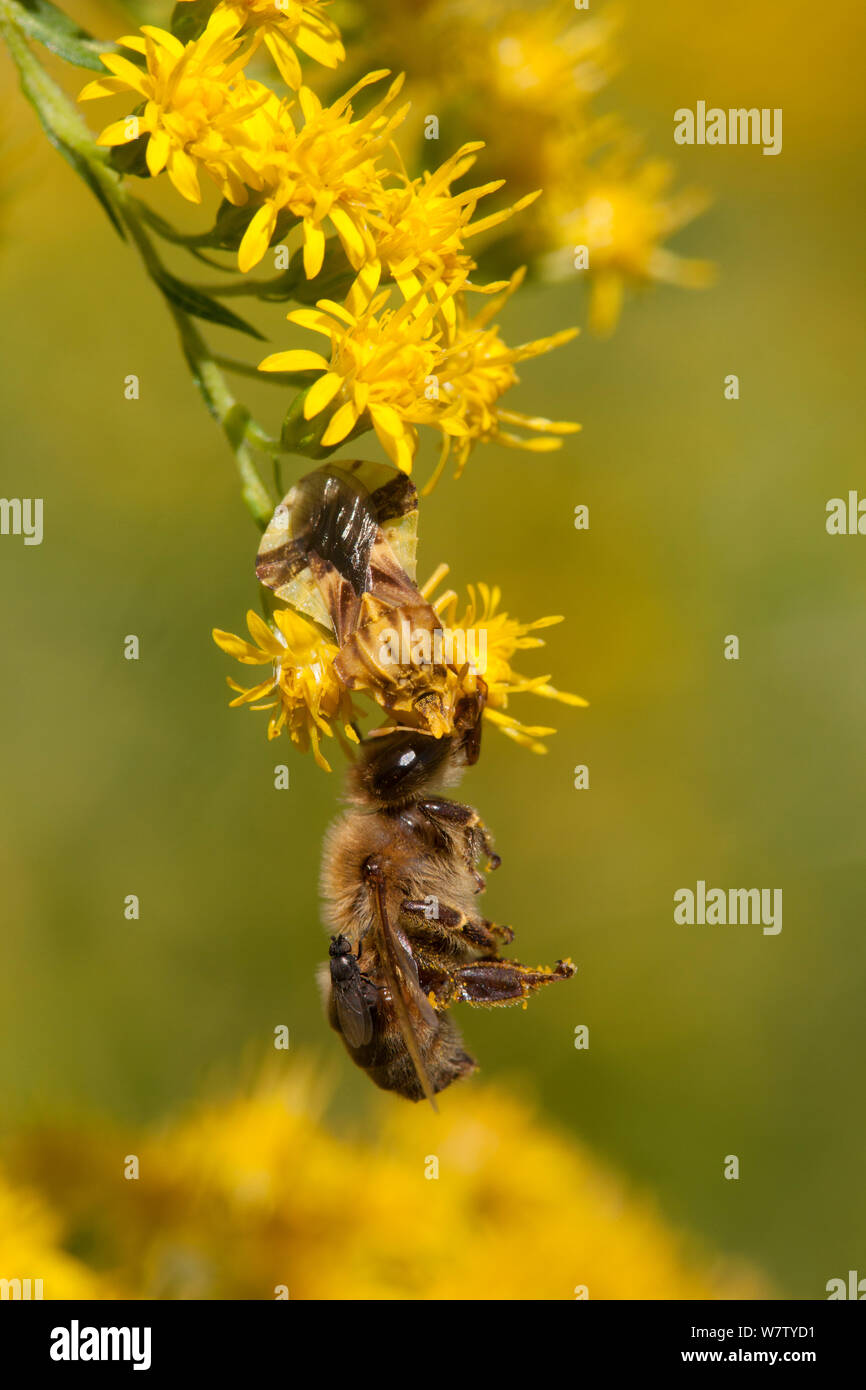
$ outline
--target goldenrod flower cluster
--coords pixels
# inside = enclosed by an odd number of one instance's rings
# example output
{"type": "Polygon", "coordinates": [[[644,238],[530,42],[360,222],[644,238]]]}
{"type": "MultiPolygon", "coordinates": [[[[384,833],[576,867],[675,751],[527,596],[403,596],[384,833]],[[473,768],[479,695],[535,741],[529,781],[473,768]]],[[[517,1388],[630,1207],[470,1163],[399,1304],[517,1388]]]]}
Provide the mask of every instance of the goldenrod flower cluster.
{"type": "MultiPolygon", "coordinates": [[[[269,711],[267,731],[270,740],[285,731],[301,752],[312,747],[317,765],[326,771],[332,770],[321,751],[320,738],[337,736],[343,744],[359,740],[355,725],[365,711],[357,706],[341,680],[336,664],[340,649],[323,635],[317,625],[289,608],[276,608],[270,626],[251,610],[246,617],[253,643],[216,628],[212,637],[221,649],[245,665],[270,665],[268,678],[252,687],[243,687],[228,677],[228,684],[236,694],[230,705],[269,711]]],[[[447,673],[448,693],[446,708],[452,712],[459,696],[474,689],[479,676],[488,689],[483,718],[518,744],[538,754],[547,751],[543,740],[556,732],[552,727],[523,724],[507,711],[511,696],[529,693],[573,706],[587,705],[581,697],[554,689],[546,675],[528,677],[514,670],[512,661],[518,651],[544,646],[543,640],[532,633],[563,621],[558,615],[523,623],[500,611],[501,592],[483,583],[468,588],[469,599],[463,614],[458,617],[458,596],[452,589],[432,599],[433,592],[448,570],[443,564],[420,590],[442,619],[443,631],[465,634],[464,650],[480,655],[457,674],[447,673]]],[[[417,700],[418,682],[413,683],[410,700],[403,702],[393,688],[374,673],[361,685],[356,682],[352,693],[367,695],[391,717],[406,716],[417,700]]],[[[451,732],[450,718],[430,728],[437,738],[451,732]]]]}
{"type": "MultiPolygon", "coordinates": [[[[476,588],[468,585],[468,603],[461,617],[457,616],[458,596],[452,589],[432,600],[434,609],[442,618],[444,627],[451,631],[461,630],[466,633],[486,633],[485,654],[475,673],[486,681],[487,699],[484,716],[507,736],[534,752],[545,752],[545,745],[540,741],[556,732],[552,727],[528,726],[506,713],[509,697],[515,694],[531,693],[569,705],[581,707],[588,703],[581,697],[554,689],[547,676],[526,677],[515,671],[510,663],[516,651],[543,647],[543,639],[530,634],[561,622],[562,616],[547,616],[525,624],[499,610],[501,595],[499,588],[480,583],[476,588]]],[[[422,590],[425,596],[431,596],[439,579],[447,573],[447,567],[442,566],[422,590]]],[[[466,645],[473,651],[480,650],[478,641],[466,645]]]]}
{"type": "Polygon", "coordinates": [[[562,435],[575,432],[579,426],[505,410],[497,405],[501,397],[517,380],[514,364],[547,352],[574,337],[573,329],[509,349],[489,321],[523,277],[518,272],[504,290],[471,319],[462,300],[454,310],[454,287],[426,285],[396,309],[389,306],[391,292],[387,289],[361,300],[356,311],[323,299],[316,310],[294,310],[288,316],[291,321],[330,339],[330,360],[306,348],[272,354],[259,365],[262,370],[278,372],[317,371],[323,373],[307,391],[302,414],[309,421],[338,400],[320,440],[324,447],[335,447],[353,433],[361,417],[367,414],[383,447],[396,466],[409,473],[418,445],[417,425],[429,425],[441,434],[442,446],[433,486],[453,449],[460,475],[475,443],[495,440],[510,447],[539,451],[560,447],[562,435]],[[503,425],[521,427],[531,433],[529,438],[519,437],[503,425]]]}
{"type": "Polygon", "coordinates": [[[341,252],[352,279],[343,304],[322,300],[318,311],[298,310],[288,318],[330,338],[331,360],[303,350],[273,353],[260,364],[264,371],[295,373],[319,369],[324,374],[303,400],[304,420],[326,415],[317,442],[326,452],[354,433],[372,426],[397,466],[409,472],[418,446],[418,425],[429,425],[443,437],[442,466],[452,445],[460,469],[476,443],[496,439],[518,448],[556,448],[575,426],[501,411],[497,402],[517,380],[514,364],[569,340],[572,330],[510,350],[489,322],[518,281],[476,285],[471,279],[477,267],[468,249],[474,237],[489,232],[535,201],[536,189],[508,207],[476,217],[478,202],[501,188],[502,179],[454,192],[451,186],[469,172],[482,145],[464,144],[434,172],[410,179],[393,144],[393,135],[410,107],[398,104],[403,78],[398,76],[358,115],[355,101],[390,76],[386,70],[371,70],[327,106],[303,80],[295,48],[331,68],[346,56],[335,27],[318,3],[220,0],[200,36],[183,43],[174,35],[150,25],[117,43],[140,61],[115,53],[102,57],[110,74],[84,86],[82,101],[127,92],[138,101],[134,112],[104,128],[98,143],[114,147],[141,140],[148,174],[166,173],[179,193],[190,202],[202,201],[201,175],[211,180],[228,203],[248,213],[237,249],[237,267],[245,274],[260,263],[271,245],[297,228],[303,240],[303,273],[309,282],[320,276],[328,253],[341,252]],[[282,97],[247,71],[264,44],[293,92],[282,97]],[[498,296],[477,319],[468,315],[464,299],[473,289],[498,296]],[[526,440],[501,425],[521,424],[534,436],[526,440]]]}
{"type": "Polygon", "coordinates": [[[529,1105],[488,1087],[450,1094],[440,1116],[380,1099],[365,1136],[337,1132],[323,1120],[321,1068],[296,1063],[290,1079],[261,1079],[247,1092],[212,1101],[155,1129],[133,1134],[93,1126],[35,1131],[20,1138],[3,1164],[15,1180],[21,1171],[37,1192],[26,1196],[0,1179],[0,1261],[0,1277],[44,1275],[44,1297],[194,1299],[554,1299],[713,1299],[766,1297],[771,1292],[757,1271],[711,1255],[668,1226],[646,1198],[630,1190],[581,1145],[545,1124],[529,1105]],[[139,1160],[139,1179],[124,1180],[124,1156],[132,1148],[139,1160]],[[73,1236],[81,1252],[76,1259],[62,1248],[73,1236]]]}
{"type": "Polygon", "coordinates": [[[325,771],[332,770],[320,751],[320,736],[333,737],[331,721],[339,720],[346,740],[358,742],[352,723],[356,715],[347,692],[340,682],[333,666],[339,649],[324,637],[316,626],[289,608],[276,609],[271,627],[251,609],[246,616],[252,643],[218,629],[213,632],[214,640],[226,653],[245,665],[266,665],[271,667],[269,678],[250,688],[242,687],[229,677],[228,683],[237,694],[231,706],[247,705],[254,709],[271,711],[268,723],[268,739],[277,738],[284,730],[298,749],[305,752],[312,747],[316,763],[325,771]]]}
{"type": "MultiPolygon", "coordinates": [[[[176,11],[172,32],[147,24],[101,57],[107,73],[83,87],[80,100],[131,96],[133,108],[104,128],[97,144],[114,150],[133,145],[143,177],[165,176],[185,201],[199,205],[209,182],[237,215],[231,246],[243,277],[262,262],[271,247],[296,237],[303,281],[342,286],[342,298],[297,294],[308,305],[288,313],[289,322],[324,339],[324,353],[308,347],[273,352],[258,365],[278,381],[288,376],[302,388],[287,416],[282,446],[322,455],[371,428],[395,467],[411,472],[424,426],[438,436],[441,445],[430,487],[451,459],[460,475],[476,445],[493,441],[534,452],[555,449],[579,426],[506,408],[502,399],[517,382],[518,364],[570,341],[574,328],[511,347],[495,320],[525,272],[483,283],[471,247],[532,205],[539,193],[532,189],[505,207],[478,210],[505,182],[500,178],[461,188],[484,146],[478,141],[464,143],[435,169],[410,177],[393,141],[410,108],[401,99],[402,79],[379,67],[363,74],[327,103],[306,83],[299,55],[334,71],[347,57],[327,4],[298,0],[220,0],[203,21],[176,11]],[[281,96],[263,58],[269,55],[287,89],[281,96]]],[[[267,678],[248,688],[230,680],[234,704],[268,712],[268,738],[286,734],[300,751],[311,749],[318,765],[330,770],[321,748],[323,737],[357,742],[358,709],[335,667],[338,648],[330,635],[301,614],[284,607],[263,618],[248,614],[249,641],[215,629],[216,643],[243,664],[269,667],[267,678]]],[[[527,629],[500,624],[488,633],[487,668],[462,673],[462,690],[482,675],[488,686],[487,717],[524,745],[541,752],[548,729],[521,726],[505,709],[510,694],[528,691],[563,699],[545,680],[516,676],[509,664],[527,629]]],[[[364,693],[394,714],[383,688],[372,681],[364,693]]]]}
{"type": "Polygon", "coordinates": [[[696,189],[672,195],[673,166],[644,154],[643,144],[619,114],[610,114],[609,87],[621,65],[617,49],[622,12],[615,0],[591,5],[584,14],[566,16],[571,6],[528,0],[434,0],[410,6],[402,0],[368,0],[364,7],[379,57],[403,65],[425,111],[438,112],[443,127],[460,118],[486,143],[489,166],[520,194],[543,187],[545,198],[513,227],[509,249],[546,278],[588,280],[591,328],[600,335],[610,334],[618,321],[626,289],[661,283],[697,288],[711,283],[715,268],[706,261],[683,258],[664,247],[665,240],[704,209],[708,199],[696,189]]]}
{"type": "MultiPolygon", "coordinates": [[[[616,323],[626,285],[655,281],[699,285],[711,274],[705,262],[682,262],[662,242],[703,206],[700,194],[671,194],[669,166],[643,157],[619,117],[599,116],[594,101],[617,68],[614,10],[563,20],[554,6],[519,0],[370,0],[362,7],[323,0],[178,0],[168,30],[148,24],[105,51],[52,7],[39,17],[39,36],[56,38],[69,61],[106,70],[82,89],[80,100],[123,98],[132,104],[92,140],[44,73],[35,82],[31,57],[19,34],[14,57],[43,124],[97,193],[119,232],[129,231],[148,273],[171,306],[196,383],[236,454],[245,500],[262,527],[277,501],[259,474],[255,450],[276,465],[281,451],[321,458],[370,430],[397,470],[413,471],[424,428],[439,438],[439,452],[428,490],[451,460],[459,477],[477,445],[493,442],[531,452],[557,449],[578,425],[512,409],[505,402],[521,363],[568,342],[577,330],[565,329],[514,347],[505,340],[497,316],[525,276],[515,259],[553,276],[586,268],[592,287],[590,322],[603,333],[616,323]],[[260,380],[295,389],[278,439],[262,429],[227,387],[221,370],[249,373],[248,364],[213,356],[194,319],[262,336],[221,300],[240,294],[293,302],[291,326],[319,335],[321,349],[288,345],[259,361],[260,380]],[[155,180],[163,174],[186,204],[202,204],[206,189],[222,198],[211,229],[200,233],[176,227],[131,193],[127,175],[155,180]],[[439,115],[422,115],[428,99],[447,125],[473,134],[435,168],[410,174],[394,140],[422,119],[428,137],[439,139],[439,115]],[[204,288],[180,278],[162,262],[151,233],[231,276],[204,288]],[[494,177],[461,186],[483,153],[494,177]],[[417,101],[415,119],[402,95],[404,68],[409,68],[417,101]],[[273,248],[275,278],[251,275],[273,248]],[[508,182],[510,202],[487,203],[508,182]],[[344,47],[337,15],[354,40],[344,47]],[[321,93],[309,85],[309,61],[321,93]]],[[[340,673],[338,645],[303,613],[275,612],[248,621],[253,644],[217,630],[216,641],[243,663],[270,666],[270,678],[248,689],[231,682],[238,703],[269,711],[268,737],[284,732],[322,766],[321,737],[357,738],[357,711],[340,673]]],[[[461,621],[489,638],[486,670],[467,669],[458,679],[487,685],[487,717],[518,742],[539,752],[548,730],[521,726],[505,708],[512,695],[529,692],[575,704],[543,678],[515,674],[509,662],[532,628],[499,620],[498,591],[481,588],[461,621]]],[[[372,680],[361,688],[392,716],[403,699],[372,680]]],[[[446,710],[433,733],[448,733],[446,710]]]]}
{"type": "MultiPolygon", "coordinates": [[[[293,327],[317,335],[320,343],[274,351],[257,364],[265,379],[297,389],[283,426],[281,448],[321,457],[371,429],[394,467],[411,473],[425,428],[440,440],[428,491],[451,461],[459,478],[477,445],[492,442],[532,452],[556,449],[578,425],[510,409],[505,403],[520,364],[571,340],[572,328],[513,347],[504,339],[497,317],[526,275],[501,263],[520,252],[544,275],[574,274],[582,251],[591,283],[590,322],[601,333],[615,326],[627,285],[661,281],[698,285],[710,276],[705,263],[680,261],[662,242],[702,207],[700,194],[671,195],[669,166],[642,158],[619,118],[597,116],[594,102],[617,68],[615,12],[563,20],[552,7],[506,1],[370,0],[354,43],[345,48],[334,14],[354,25],[352,8],[322,0],[222,0],[212,6],[178,4],[170,32],[147,24],[101,58],[108,73],[84,87],[81,100],[131,95],[134,108],[102,130],[98,144],[115,150],[134,145],[142,175],[166,175],[183,199],[198,204],[209,181],[224,199],[209,246],[234,255],[236,271],[245,278],[276,248],[297,247],[283,295],[302,304],[286,315],[293,327]],[[434,169],[410,175],[394,140],[413,126],[401,72],[420,52],[424,61],[411,77],[421,99],[485,137],[464,143],[434,169]],[[313,62],[318,85],[332,76],[330,95],[314,92],[301,59],[313,62]],[[495,177],[461,187],[481,156],[495,177]],[[485,262],[505,268],[504,278],[490,279],[479,269],[478,246],[485,262]],[[487,203],[506,182],[515,192],[505,207],[487,203]]],[[[270,666],[270,678],[248,689],[231,683],[236,703],[269,711],[268,737],[284,732],[326,768],[321,738],[357,739],[355,694],[367,693],[394,718],[418,698],[417,682],[397,692],[371,675],[348,690],[340,678],[336,643],[305,616],[285,610],[248,621],[254,645],[217,630],[215,641],[243,663],[270,666]]],[[[463,672],[464,689],[480,678],[487,684],[486,717],[520,744],[539,752],[550,729],[520,724],[506,708],[511,696],[528,692],[578,705],[543,678],[516,675],[509,662],[538,624],[522,626],[498,614],[499,591],[480,586],[461,622],[463,628],[486,629],[486,669],[463,672]]],[[[430,731],[448,733],[447,699],[430,731]]],[[[456,625],[455,597],[447,596],[439,606],[456,625]]]]}

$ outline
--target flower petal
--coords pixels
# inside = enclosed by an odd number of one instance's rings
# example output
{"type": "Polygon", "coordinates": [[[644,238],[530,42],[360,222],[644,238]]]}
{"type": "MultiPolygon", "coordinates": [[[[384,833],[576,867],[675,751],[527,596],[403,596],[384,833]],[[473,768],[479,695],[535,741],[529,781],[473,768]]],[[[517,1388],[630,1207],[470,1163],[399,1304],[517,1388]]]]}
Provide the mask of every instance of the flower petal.
{"type": "Polygon", "coordinates": [[[238,266],[242,273],[246,273],[261,261],[267,250],[276,225],[277,216],[276,211],[272,204],[266,202],[255,214],[247,228],[241,241],[238,252],[238,266]]]}
{"type": "Polygon", "coordinates": [[[314,279],[322,268],[325,252],[325,237],[321,228],[307,219],[304,223],[304,235],[303,258],[305,274],[307,279],[314,279]]]}
{"type": "Polygon", "coordinates": [[[318,378],[308,390],[304,406],[304,418],[310,420],[320,413],[331,401],[343,385],[343,378],[334,372],[326,371],[324,375],[318,378]]]}
{"type": "Polygon", "coordinates": [[[354,401],[347,401],[333,416],[322,438],[322,444],[326,447],[342,442],[352,431],[359,417],[359,413],[354,401]]]}

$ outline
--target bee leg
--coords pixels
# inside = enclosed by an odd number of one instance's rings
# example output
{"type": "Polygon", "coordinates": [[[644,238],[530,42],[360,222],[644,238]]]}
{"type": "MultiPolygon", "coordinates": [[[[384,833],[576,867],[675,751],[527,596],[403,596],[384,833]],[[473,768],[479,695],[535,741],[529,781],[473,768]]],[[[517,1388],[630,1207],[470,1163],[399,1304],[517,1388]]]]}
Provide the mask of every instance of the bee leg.
{"type": "Polygon", "coordinates": [[[415,804],[431,820],[441,820],[451,824],[464,827],[467,833],[467,851],[473,864],[480,848],[487,859],[489,869],[494,870],[500,866],[501,858],[493,849],[492,837],[474,809],[469,806],[443,798],[422,798],[415,804]]]}
{"type": "Polygon", "coordinates": [[[484,918],[472,916],[440,902],[434,896],[424,900],[403,899],[401,910],[408,915],[424,918],[426,923],[437,924],[444,937],[456,933],[468,944],[487,955],[497,956],[500,940],[507,943],[513,940],[513,932],[508,926],[499,926],[484,918]]]}
{"type": "Polygon", "coordinates": [[[441,1008],[453,1002],[464,1002],[474,1005],[508,1005],[524,1001],[539,988],[554,981],[567,979],[575,974],[576,968],[570,960],[558,961],[553,968],[532,968],[511,960],[497,959],[479,961],[460,966],[437,980],[432,986],[436,1007],[441,1008]]]}

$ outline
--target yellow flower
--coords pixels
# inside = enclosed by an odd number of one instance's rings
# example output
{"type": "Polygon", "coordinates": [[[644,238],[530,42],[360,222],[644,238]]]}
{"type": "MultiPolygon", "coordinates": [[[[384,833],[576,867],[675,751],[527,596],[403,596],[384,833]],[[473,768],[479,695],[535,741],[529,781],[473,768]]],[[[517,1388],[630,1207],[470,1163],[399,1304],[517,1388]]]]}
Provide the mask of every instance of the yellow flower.
{"type": "Polygon", "coordinates": [[[500,408],[499,401],[508,389],[519,382],[515,364],[546,353],[576,337],[578,329],[569,329],[510,349],[490,321],[524,279],[524,268],[514,274],[503,292],[484,306],[472,320],[462,310],[454,335],[444,347],[435,366],[442,418],[437,423],[444,439],[437,468],[424,491],[429,492],[436,483],[453,447],[459,477],[476,443],[495,441],[507,446],[537,452],[561,448],[561,436],[579,431],[580,424],[557,421],[500,408]],[[533,437],[525,438],[502,426],[513,426],[530,431],[533,437]]]}
{"type": "Polygon", "coordinates": [[[330,405],[334,411],[321,440],[324,447],[336,446],[352,432],[363,417],[369,421],[394,464],[408,474],[419,442],[414,422],[432,423],[438,412],[438,402],[427,397],[434,382],[438,347],[444,332],[443,324],[436,322],[438,303],[418,307],[412,300],[395,310],[386,307],[390,293],[387,289],[374,296],[359,314],[328,300],[320,300],[316,309],[291,311],[287,319],[331,339],[331,361],[312,351],[296,350],[273,354],[258,365],[261,371],[289,371],[318,370],[323,373],[308,390],[304,405],[305,419],[313,419],[330,405]]]}
{"type": "Polygon", "coordinates": [[[305,752],[312,746],[316,764],[327,771],[332,770],[320,752],[319,735],[334,736],[329,722],[338,718],[342,722],[344,735],[351,741],[358,742],[351,724],[355,716],[350,698],[337,677],[333,664],[339,649],[324,637],[314,625],[288,608],[275,610],[272,628],[253,611],[247,613],[247,623],[254,645],[229,633],[214,628],[213,637],[219,648],[245,665],[271,665],[270,678],[251,688],[244,688],[228,677],[228,685],[239,693],[230,706],[248,705],[252,708],[274,710],[268,725],[268,739],[276,738],[285,730],[295,746],[305,752]]]}
{"type": "Polygon", "coordinates": [[[481,87],[475,101],[486,110],[488,119],[509,108],[535,119],[571,124],[583,105],[604,86],[618,65],[612,44],[617,23],[606,16],[596,19],[585,18],[564,28],[556,10],[526,12],[523,7],[503,18],[500,0],[494,0],[488,6],[486,33],[478,34],[484,49],[480,59],[477,50],[464,52],[465,78],[481,87]]]}
{"type": "Polygon", "coordinates": [[[106,146],[124,144],[139,135],[147,134],[146,163],[152,177],[165,169],[178,192],[193,203],[202,201],[197,169],[201,167],[214,179],[224,197],[239,205],[246,201],[247,193],[238,169],[238,152],[248,140],[244,123],[269,96],[266,88],[245,78],[241,70],[248,55],[238,52],[242,42],[237,36],[237,20],[229,13],[215,12],[201,37],[185,46],[170,33],[152,26],[142,26],[142,35],[119,38],[118,44],[146,57],[146,67],[140,68],[118,53],[99,55],[111,75],[89,82],[81,92],[78,100],[89,100],[130,90],[144,106],[139,115],[118,120],[102,131],[97,143],[106,146]]]}
{"type": "MultiPolygon", "coordinates": [[[[337,1124],[325,1111],[335,1087],[316,1058],[294,1060],[268,1069],[254,1085],[208,1099],[137,1133],[88,1124],[30,1130],[16,1144],[16,1170],[36,1177],[41,1195],[63,1210],[66,1229],[86,1233],[87,1274],[110,1266],[122,1282],[119,1296],[146,1299],[271,1300],[287,1289],[292,1300],[470,1300],[479,1298],[574,1301],[576,1286],[586,1286],[592,1299],[757,1299],[774,1294],[762,1274],[736,1259],[722,1258],[662,1219],[651,1194],[635,1189],[573,1134],[506,1089],[477,1082],[446,1092],[439,1114],[371,1093],[364,1125],[337,1124]],[[133,1147],[148,1181],[118,1182],[118,1156],[133,1147]],[[352,1173],[364,1173],[363,1200],[339,1200],[352,1173]],[[423,1182],[423,1155],[440,1155],[439,1181],[423,1182]]],[[[86,1290],[65,1284],[59,1297],[93,1297],[86,1290]]],[[[42,1268],[38,1246],[26,1263],[42,1268]]],[[[353,1074],[351,1086],[373,1088],[353,1074]]]]}
{"type": "Polygon", "coordinates": [[[713,265],[707,261],[683,259],[660,244],[705,209],[709,200],[702,191],[691,189],[672,197],[667,191],[674,175],[671,164],[653,158],[632,171],[619,156],[608,160],[602,169],[586,177],[582,199],[576,207],[561,194],[551,210],[567,246],[586,246],[589,254],[590,290],[590,327],[604,337],[614,330],[619,317],[627,284],[667,283],[697,289],[711,284],[716,274],[713,265]]]}
{"type": "Polygon", "coordinates": [[[8,1182],[5,1175],[0,1171],[0,1278],[10,1281],[10,1298],[25,1297],[29,1281],[29,1297],[49,1299],[95,1299],[124,1297],[123,1291],[108,1282],[104,1275],[95,1271],[63,1248],[64,1223],[44,1198],[29,1185],[25,1188],[8,1182]],[[20,1292],[14,1281],[21,1281],[20,1292]]]}
{"type": "Polygon", "coordinates": [[[336,24],[323,12],[328,0],[222,0],[216,10],[233,14],[238,26],[244,25],[255,32],[258,41],[263,40],[285,82],[294,90],[301,86],[302,74],[295,47],[325,67],[333,69],[346,57],[336,24]]]}
{"type": "Polygon", "coordinates": [[[334,412],[320,440],[324,448],[336,446],[368,419],[395,465],[409,473],[418,447],[417,425],[427,425],[439,431],[443,440],[438,466],[425,492],[434,485],[453,447],[460,475],[475,443],[496,440],[511,447],[545,451],[561,447],[561,436],[576,431],[580,426],[499,408],[500,397],[519,380],[514,364],[549,351],[576,336],[575,328],[510,349],[488,322],[523,279],[522,270],[514,275],[502,294],[491,300],[474,319],[469,319],[459,299],[456,317],[444,307],[462,286],[427,283],[397,310],[387,309],[388,289],[367,300],[357,292],[349,297],[356,310],[321,299],[316,309],[289,312],[288,320],[330,338],[331,358],[303,349],[272,354],[259,364],[259,370],[295,372],[315,369],[323,374],[308,390],[304,405],[304,418],[313,419],[330,405],[334,412]],[[537,437],[522,438],[502,426],[518,426],[537,437]]]}
{"type": "Polygon", "coordinates": [[[408,110],[408,105],[388,114],[388,109],[402,87],[402,75],[391,84],[385,96],[359,119],[353,119],[352,99],[361,89],[389,75],[384,69],[367,74],[333,104],[325,108],[309,88],[301,87],[297,99],[305,122],[297,130],[289,106],[274,100],[262,106],[248,124],[248,132],[256,148],[245,156],[252,184],[261,191],[262,203],[249,225],[239,248],[238,265],[246,273],[262,259],[273,236],[280,211],[286,210],[303,222],[305,275],[311,280],[320,272],[325,252],[325,224],[330,222],[355,270],[374,257],[373,240],[366,224],[367,211],[382,180],[376,161],[408,110]]]}
{"type": "Polygon", "coordinates": [[[435,600],[430,596],[449,569],[443,564],[420,590],[443,620],[443,626],[452,632],[462,629],[465,634],[465,650],[473,655],[469,675],[484,678],[488,692],[484,715],[511,739],[537,753],[547,752],[546,747],[540,740],[556,732],[554,728],[524,725],[505,712],[511,695],[531,693],[572,706],[585,707],[588,702],[577,695],[559,691],[550,684],[548,676],[526,677],[515,671],[511,664],[515,652],[544,646],[543,640],[529,634],[561,622],[562,616],[547,616],[525,624],[499,610],[501,590],[480,582],[477,587],[467,586],[469,600],[463,616],[457,617],[457,594],[448,590],[435,600]]]}
{"type": "MultiPolygon", "coordinates": [[[[396,283],[407,300],[415,299],[423,289],[432,289],[435,293],[461,282],[468,288],[479,288],[468,283],[468,277],[476,265],[464,246],[468,240],[499,225],[537,199],[538,192],[530,193],[509,207],[473,222],[478,201],[503,186],[502,179],[452,194],[451,184],[465,175],[474,163],[482,142],[464,144],[433,173],[426,172],[419,179],[409,180],[403,172],[401,186],[379,189],[369,220],[375,243],[375,258],[361,271],[361,285],[368,295],[377,288],[383,268],[396,283]]],[[[454,299],[446,298],[442,300],[445,317],[454,322],[454,299]]],[[[483,288],[488,293],[502,288],[502,282],[483,288]]]]}

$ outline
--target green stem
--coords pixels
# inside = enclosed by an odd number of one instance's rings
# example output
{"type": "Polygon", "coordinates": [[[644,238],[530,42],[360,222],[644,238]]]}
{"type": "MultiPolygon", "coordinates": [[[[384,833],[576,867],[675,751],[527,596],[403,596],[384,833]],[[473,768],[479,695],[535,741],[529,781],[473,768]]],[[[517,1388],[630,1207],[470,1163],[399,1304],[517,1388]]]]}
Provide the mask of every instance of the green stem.
{"type": "MultiPolygon", "coordinates": [[[[274,502],[254,463],[251,446],[269,451],[269,442],[265,433],[233,395],[222,372],[193,319],[176,304],[167,298],[168,306],[177,326],[185,358],[204,403],[213,417],[220,423],[233,450],[240,478],[242,498],[257,526],[266,527],[274,509],[274,502]]],[[[124,222],[150,276],[159,285],[162,263],[135,210],[124,194],[119,203],[124,222]]]]}
{"type": "Polygon", "coordinates": [[[247,280],[202,284],[194,284],[193,288],[208,295],[216,297],[235,297],[248,296],[259,297],[261,289],[265,289],[272,285],[277,286],[280,282],[280,276],[268,281],[259,281],[247,280]]]}
{"type": "MultiPolygon", "coordinates": [[[[270,452],[270,442],[266,434],[253,420],[246,408],[239,404],[229,389],[225,378],[193,319],[169,299],[168,306],[177,326],[184,354],[202,398],[210,413],[221,425],[234,452],[241,481],[242,497],[256,523],[264,529],[273,513],[274,503],[256,468],[251,451],[251,445],[270,452]]],[[[162,263],[130,200],[123,196],[120,206],[124,222],[150,276],[158,284],[162,263]]]]}
{"type": "Polygon", "coordinates": [[[91,158],[98,156],[102,163],[108,155],[97,147],[83,118],[33,56],[18,25],[19,8],[10,0],[0,0],[0,28],[17,68],[24,93],[36,110],[49,137],[56,133],[72,148],[87,151],[91,158]]]}
{"type": "Polygon", "coordinates": [[[259,474],[253,459],[252,443],[272,454],[267,438],[251,418],[249,411],[232,396],[202,337],[192,319],[176,306],[169,305],[177,324],[185,357],[207,408],[220,423],[234,452],[240,478],[242,498],[256,523],[264,530],[274,510],[274,501],[259,474]]]}
{"type": "MultiPolygon", "coordinates": [[[[138,251],[146,271],[157,286],[165,270],[135,206],[136,201],[127,194],[120,175],[107,164],[107,152],[98,146],[80,114],[33,56],[15,21],[16,7],[8,0],[0,0],[0,28],[17,68],[23,92],[33,106],[48,137],[85,178],[119,228],[125,227],[138,251]]],[[[252,459],[254,448],[273,456],[276,446],[229,390],[226,380],[192,318],[177,305],[165,299],[176,323],[187,362],[207,409],[221,425],[234,452],[239,473],[243,500],[256,523],[264,529],[270,518],[275,504],[252,459]]]]}
{"type": "MultiPolygon", "coordinates": [[[[279,276],[257,280],[247,277],[236,281],[202,284],[192,286],[203,293],[217,297],[234,297],[245,296],[254,297],[273,302],[284,302],[292,297],[287,288],[287,271],[279,276]]],[[[294,275],[291,283],[293,288],[296,283],[294,275]]]]}

